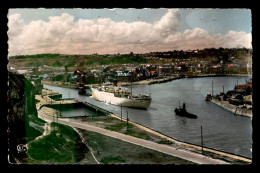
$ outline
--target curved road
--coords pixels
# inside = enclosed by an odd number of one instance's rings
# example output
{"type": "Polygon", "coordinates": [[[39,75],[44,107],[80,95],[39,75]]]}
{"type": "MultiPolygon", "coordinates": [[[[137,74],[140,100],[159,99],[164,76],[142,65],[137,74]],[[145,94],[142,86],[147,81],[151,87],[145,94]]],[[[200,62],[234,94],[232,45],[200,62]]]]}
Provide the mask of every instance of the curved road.
{"type": "MultiPolygon", "coordinates": [[[[199,164],[228,164],[228,163],[221,160],[215,159],[199,154],[184,150],[174,148],[170,146],[164,145],[138,138],[120,133],[108,130],[94,126],[89,125],[76,122],[69,121],[64,119],[59,119],[58,122],[65,125],[82,129],[99,133],[108,136],[122,140],[131,143],[148,148],[164,153],[170,155],[184,159],[199,164]]],[[[39,117],[47,121],[52,121],[53,117],[46,115],[40,111],[38,111],[38,113],[39,117]]]]}

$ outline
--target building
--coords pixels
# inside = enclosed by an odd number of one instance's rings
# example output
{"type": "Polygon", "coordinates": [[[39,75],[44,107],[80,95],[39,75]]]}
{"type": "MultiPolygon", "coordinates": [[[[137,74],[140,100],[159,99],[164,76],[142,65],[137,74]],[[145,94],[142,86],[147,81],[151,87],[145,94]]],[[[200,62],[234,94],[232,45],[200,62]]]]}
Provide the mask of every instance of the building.
{"type": "Polygon", "coordinates": [[[174,66],[172,65],[162,65],[164,66],[159,66],[159,74],[164,74],[165,75],[174,73],[174,66]]]}

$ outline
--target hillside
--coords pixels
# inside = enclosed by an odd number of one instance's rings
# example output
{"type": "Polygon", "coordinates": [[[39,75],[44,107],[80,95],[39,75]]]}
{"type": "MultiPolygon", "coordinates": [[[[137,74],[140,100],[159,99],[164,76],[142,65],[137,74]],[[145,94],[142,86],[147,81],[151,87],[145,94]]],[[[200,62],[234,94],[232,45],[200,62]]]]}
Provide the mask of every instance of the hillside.
{"type": "Polygon", "coordinates": [[[8,113],[7,117],[8,125],[8,133],[9,163],[38,163],[36,164],[44,163],[75,163],[84,158],[84,152],[87,151],[86,146],[82,142],[78,134],[71,128],[66,126],[53,123],[49,123],[44,121],[38,117],[35,104],[34,86],[24,76],[10,73],[8,75],[9,84],[8,93],[8,113]],[[17,146],[21,144],[26,146],[27,151],[18,151],[17,146]]]}

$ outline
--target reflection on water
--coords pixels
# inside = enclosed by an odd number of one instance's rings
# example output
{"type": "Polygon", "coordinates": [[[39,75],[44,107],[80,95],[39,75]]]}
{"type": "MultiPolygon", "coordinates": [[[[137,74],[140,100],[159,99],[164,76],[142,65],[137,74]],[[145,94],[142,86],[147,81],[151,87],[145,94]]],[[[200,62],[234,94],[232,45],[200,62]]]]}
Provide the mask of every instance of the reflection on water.
{"type": "MultiPolygon", "coordinates": [[[[235,84],[244,84],[246,78],[248,81],[249,77],[209,77],[205,78],[186,78],[172,81],[167,83],[148,85],[132,85],[133,93],[151,93],[152,97],[152,102],[150,106],[147,110],[133,109],[124,107],[122,116],[126,119],[126,111],[128,111],[128,116],[130,120],[138,123],[167,135],[181,141],[183,141],[199,145],[201,144],[200,137],[200,127],[203,126],[203,138],[205,146],[232,153],[248,157],[252,157],[252,154],[250,150],[252,147],[252,123],[251,118],[236,115],[210,102],[205,102],[205,97],[207,94],[212,92],[212,80],[213,82],[213,91],[216,95],[223,91],[223,87],[224,85],[225,92],[234,88],[235,84]],[[179,106],[179,102],[186,102],[186,108],[189,112],[197,115],[198,119],[191,119],[175,115],[174,109],[179,106]]],[[[118,106],[106,104],[95,100],[91,97],[82,96],[78,95],[77,90],[44,85],[44,87],[52,90],[61,93],[63,98],[73,97],[85,100],[91,103],[115,113],[121,116],[121,108],[118,106]]]]}

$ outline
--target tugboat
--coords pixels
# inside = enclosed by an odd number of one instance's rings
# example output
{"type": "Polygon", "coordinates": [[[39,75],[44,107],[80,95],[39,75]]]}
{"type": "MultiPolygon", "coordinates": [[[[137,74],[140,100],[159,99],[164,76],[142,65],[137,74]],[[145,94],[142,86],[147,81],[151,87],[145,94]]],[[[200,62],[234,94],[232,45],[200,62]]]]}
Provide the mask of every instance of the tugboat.
{"type": "Polygon", "coordinates": [[[212,98],[211,94],[207,94],[205,101],[210,101],[212,98]]]}
{"type": "Polygon", "coordinates": [[[183,103],[183,107],[181,108],[182,107],[176,108],[175,107],[175,111],[176,115],[183,116],[184,117],[196,119],[198,117],[195,115],[187,112],[185,107],[185,103],[183,103]]]}
{"type": "Polygon", "coordinates": [[[85,88],[86,80],[86,73],[82,71],[76,71],[75,70],[74,75],[77,76],[76,82],[74,83],[76,83],[76,87],[78,90],[78,94],[81,95],[86,96],[90,96],[86,91],[86,86],[85,88]]]}
{"type": "Polygon", "coordinates": [[[81,84],[81,82],[78,86],[78,90],[79,88],[78,93],[80,95],[86,95],[86,92],[84,84],[81,84]]]}

